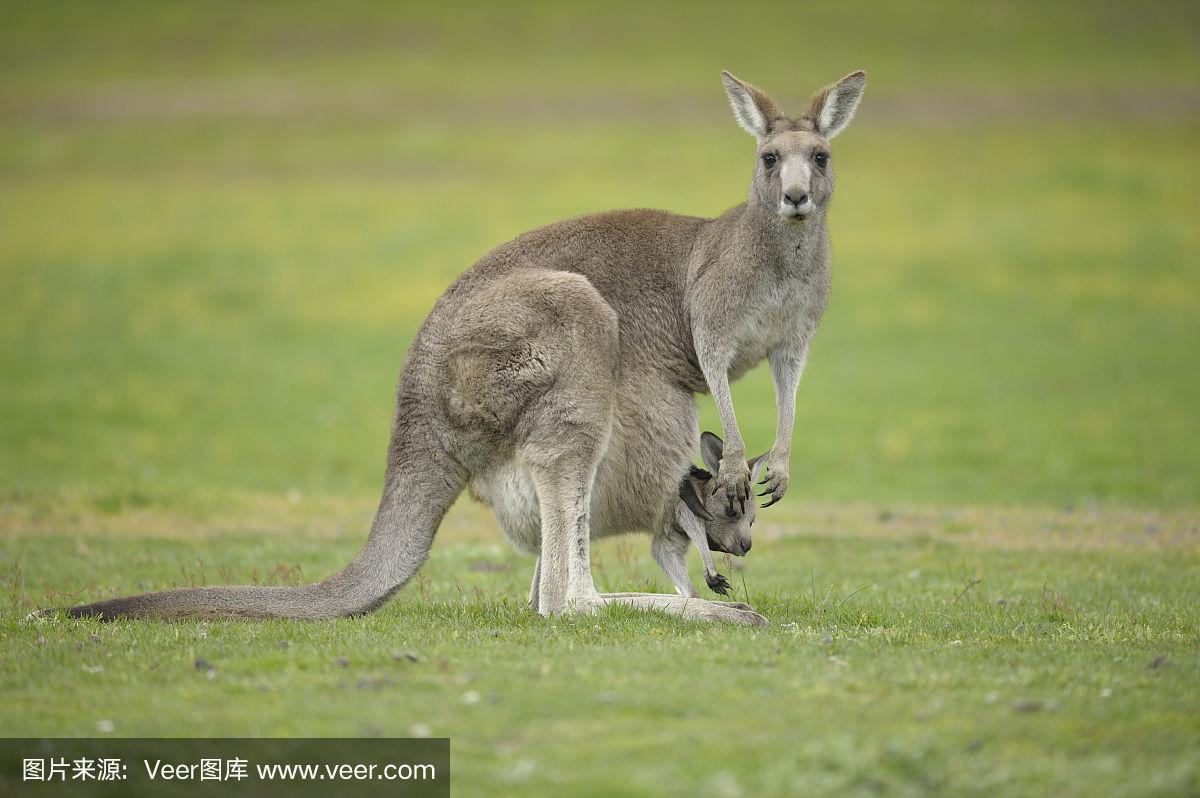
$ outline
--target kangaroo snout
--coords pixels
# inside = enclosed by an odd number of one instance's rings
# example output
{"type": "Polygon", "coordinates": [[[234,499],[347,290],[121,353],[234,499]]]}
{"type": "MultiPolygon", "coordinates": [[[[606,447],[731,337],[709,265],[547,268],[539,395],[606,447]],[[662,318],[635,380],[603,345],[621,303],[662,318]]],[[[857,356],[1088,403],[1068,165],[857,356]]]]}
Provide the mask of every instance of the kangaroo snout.
{"type": "Polygon", "coordinates": [[[792,188],[784,191],[780,201],[779,213],[786,219],[796,219],[801,220],[805,218],[812,212],[814,205],[806,189],[798,188],[792,188]]]}
{"type": "Polygon", "coordinates": [[[807,192],[800,190],[790,190],[784,193],[784,202],[798,207],[805,205],[808,201],[808,196],[807,192]]]}
{"type": "Polygon", "coordinates": [[[747,539],[740,539],[728,542],[723,542],[716,539],[709,535],[708,540],[709,548],[713,551],[732,555],[733,556],[743,556],[750,550],[751,542],[747,539]]]}

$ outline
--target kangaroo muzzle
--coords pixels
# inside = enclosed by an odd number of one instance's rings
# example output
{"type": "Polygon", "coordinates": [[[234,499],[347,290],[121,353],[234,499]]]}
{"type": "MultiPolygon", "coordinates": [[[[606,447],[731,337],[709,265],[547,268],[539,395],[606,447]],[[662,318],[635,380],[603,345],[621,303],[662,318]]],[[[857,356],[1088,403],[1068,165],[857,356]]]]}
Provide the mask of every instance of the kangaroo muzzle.
{"type": "Polygon", "coordinates": [[[808,163],[799,159],[788,159],[783,165],[780,176],[781,184],[781,197],[779,207],[779,215],[790,220],[802,220],[810,214],[815,206],[810,196],[811,168],[808,163]]]}

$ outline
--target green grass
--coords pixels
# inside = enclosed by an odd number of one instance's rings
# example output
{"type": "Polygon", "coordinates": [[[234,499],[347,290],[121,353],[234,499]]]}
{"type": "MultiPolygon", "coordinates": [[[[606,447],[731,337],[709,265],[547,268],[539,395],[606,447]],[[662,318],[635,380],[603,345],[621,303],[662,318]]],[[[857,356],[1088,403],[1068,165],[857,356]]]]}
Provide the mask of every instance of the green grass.
{"type": "MultiPolygon", "coordinates": [[[[0,733],[87,735],[111,719],[117,735],[405,735],[418,723],[453,737],[457,794],[1132,794],[1195,794],[1200,788],[1196,582],[1200,487],[1200,225],[1200,63],[1196,4],[938,3],[803,8],[773,4],[423,4],[419,6],[0,3],[0,733]],[[543,622],[522,609],[529,571],[478,508],[457,506],[421,579],[376,617],[328,624],[24,624],[29,608],[174,584],[317,578],[339,567],[359,546],[378,492],[395,378],[410,338],[442,289],[481,254],[525,229],[579,212],[638,205],[713,216],[743,198],[752,156],[715,79],[723,66],[765,86],[793,110],[819,85],[862,66],[870,81],[859,117],[837,142],[834,294],[801,388],[790,494],[757,525],[755,550],[732,580],[773,623],[766,631],[712,628],[625,613],[543,622]]],[[[596,576],[603,589],[666,588],[640,541],[602,547],[596,576]]],[[[768,447],[775,427],[769,379],[760,369],[735,386],[735,402],[751,450],[768,447]]]]}
{"type": "MultiPolygon", "coordinates": [[[[360,536],[323,530],[254,536],[227,533],[189,538],[42,532],[7,541],[0,550],[12,609],[1,627],[6,643],[0,664],[3,734],[93,735],[100,720],[111,721],[116,735],[406,735],[422,727],[453,740],[456,795],[525,795],[798,794],[1190,794],[1200,787],[1195,587],[1200,560],[1195,520],[1175,514],[1001,511],[868,512],[829,509],[763,522],[755,552],[732,577],[740,592],[773,620],[765,631],[708,626],[626,611],[545,621],[521,606],[531,564],[479,530],[475,513],[458,513],[419,581],[375,617],[324,623],[24,623],[19,616],[32,607],[152,587],[254,579],[290,583],[335,569],[358,548],[360,536]],[[47,597],[45,587],[77,593],[47,597]]],[[[668,588],[638,541],[603,545],[596,571],[601,588],[668,588]]]]}

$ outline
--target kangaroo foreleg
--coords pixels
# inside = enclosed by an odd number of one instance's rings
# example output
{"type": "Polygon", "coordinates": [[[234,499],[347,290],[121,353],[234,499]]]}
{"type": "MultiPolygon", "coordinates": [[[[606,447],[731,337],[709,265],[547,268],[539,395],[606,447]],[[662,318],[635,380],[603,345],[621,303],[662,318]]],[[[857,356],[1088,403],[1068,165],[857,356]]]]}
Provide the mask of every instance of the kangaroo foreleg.
{"type": "Polygon", "coordinates": [[[796,393],[807,359],[808,347],[804,346],[798,353],[790,348],[780,347],[768,355],[775,390],[777,409],[777,426],[774,444],[761,468],[763,490],[757,495],[769,498],[763,506],[767,507],[777,502],[784,496],[789,483],[790,453],[794,429],[796,393]]]}
{"type": "Polygon", "coordinates": [[[745,504],[751,497],[750,472],[746,462],[746,447],[740,431],[734,409],[728,375],[729,361],[728,356],[701,354],[702,370],[719,414],[725,439],[723,452],[718,471],[712,481],[714,494],[720,493],[725,496],[730,513],[744,513],[745,504]]]}
{"type": "Polygon", "coordinates": [[[724,576],[717,571],[712,556],[703,522],[694,515],[685,507],[679,507],[676,514],[676,524],[699,552],[705,572],[705,580],[710,589],[717,593],[728,596],[733,588],[724,576]]]}

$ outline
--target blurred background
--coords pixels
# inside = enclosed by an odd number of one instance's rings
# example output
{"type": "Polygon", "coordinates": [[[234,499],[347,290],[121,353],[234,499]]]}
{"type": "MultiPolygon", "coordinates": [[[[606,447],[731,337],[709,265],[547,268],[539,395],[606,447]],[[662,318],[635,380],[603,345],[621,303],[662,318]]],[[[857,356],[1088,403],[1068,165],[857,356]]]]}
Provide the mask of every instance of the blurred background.
{"type": "MultiPolygon", "coordinates": [[[[8,511],[110,513],[146,507],[201,516],[239,497],[343,496],[367,513],[379,488],[395,378],[413,333],[453,277],[494,246],[536,225],[592,210],[644,206],[710,216],[744,200],[754,144],[733,122],[718,76],[722,67],[766,88],[786,109],[799,110],[814,89],[862,67],[869,85],[857,119],[835,143],[839,183],[831,224],[835,249],[833,298],[801,387],[790,502],[940,505],[1005,504],[1194,507],[1200,499],[1200,261],[1200,6],[1190,2],[931,3],[676,3],[2,3],[0,57],[0,499],[8,511]]],[[[775,423],[770,380],[761,368],[735,387],[736,405],[752,452],[769,447],[775,423]]],[[[705,426],[720,429],[705,399],[705,426]]]]}

